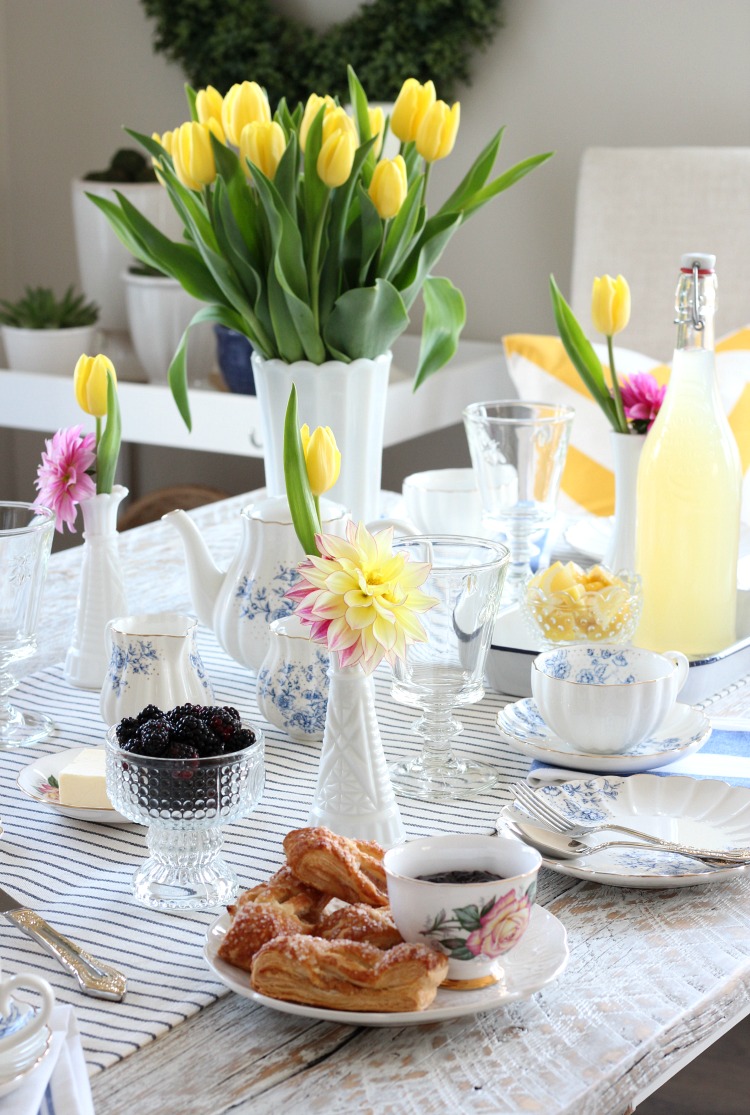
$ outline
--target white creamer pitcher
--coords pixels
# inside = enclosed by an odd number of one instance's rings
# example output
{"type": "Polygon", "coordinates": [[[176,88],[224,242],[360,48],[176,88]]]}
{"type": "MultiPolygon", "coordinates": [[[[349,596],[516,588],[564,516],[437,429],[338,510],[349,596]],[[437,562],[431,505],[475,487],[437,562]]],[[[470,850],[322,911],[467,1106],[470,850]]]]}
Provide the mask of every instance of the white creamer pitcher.
{"type": "Polygon", "coordinates": [[[214,702],[213,691],[199,654],[196,641],[197,621],[192,615],[167,612],[119,617],[106,624],[106,638],[110,646],[109,668],[101,691],[100,706],[102,717],[109,726],[127,717],[136,716],[145,706],[152,704],[165,711],[183,703],[210,704],[214,702]]]}

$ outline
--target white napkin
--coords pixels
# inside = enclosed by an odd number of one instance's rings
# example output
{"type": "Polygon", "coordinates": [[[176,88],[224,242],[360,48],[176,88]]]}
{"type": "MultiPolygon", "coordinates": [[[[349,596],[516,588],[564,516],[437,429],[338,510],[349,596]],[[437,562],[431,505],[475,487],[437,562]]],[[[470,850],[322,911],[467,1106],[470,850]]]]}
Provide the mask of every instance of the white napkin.
{"type": "Polygon", "coordinates": [[[51,1032],[50,1051],[21,1087],[0,1098],[0,1115],[95,1115],[80,1036],[73,1008],[69,1006],[56,1006],[52,1012],[49,1024],[51,1032]]]}

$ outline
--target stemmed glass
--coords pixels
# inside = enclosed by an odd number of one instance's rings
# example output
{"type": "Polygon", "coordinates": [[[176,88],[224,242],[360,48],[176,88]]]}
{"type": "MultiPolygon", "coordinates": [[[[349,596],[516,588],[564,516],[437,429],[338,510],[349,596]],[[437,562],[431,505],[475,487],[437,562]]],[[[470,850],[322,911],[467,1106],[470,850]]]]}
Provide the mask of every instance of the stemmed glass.
{"type": "Polygon", "coordinates": [[[47,508],[21,502],[0,502],[0,751],[37,743],[50,734],[54,726],[49,717],[40,714],[24,713],[12,704],[9,695],[19,682],[12,670],[12,664],[34,654],[36,647],[36,629],[55,523],[54,513],[47,508]]]}
{"type": "Polygon", "coordinates": [[[403,795],[435,801],[483,793],[497,781],[500,770],[482,762],[460,758],[453,753],[452,742],[463,728],[453,715],[454,707],[482,700],[484,669],[509,558],[507,547],[495,541],[446,535],[408,537],[394,541],[393,553],[406,552],[413,561],[430,563],[431,571],[421,590],[438,600],[438,604],[419,616],[428,640],[408,645],[405,658],[396,662],[392,694],[397,701],[423,709],[412,729],[423,738],[422,754],[417,758],[389,764],[389,771],[395,790],[403,795]]]}
{"type": "Polygon", "coordinates": [[[516,601],[522,597],[524,585],[529,575],[532,554],[531,537],[553,519],[574,413],[571,407],[510,400],[475,403],[464,409],[463,417],[470,452],[484,511],[484,520],[490,529],[504,536],[510,548],[511,555],[505,600],[516,601]]]}

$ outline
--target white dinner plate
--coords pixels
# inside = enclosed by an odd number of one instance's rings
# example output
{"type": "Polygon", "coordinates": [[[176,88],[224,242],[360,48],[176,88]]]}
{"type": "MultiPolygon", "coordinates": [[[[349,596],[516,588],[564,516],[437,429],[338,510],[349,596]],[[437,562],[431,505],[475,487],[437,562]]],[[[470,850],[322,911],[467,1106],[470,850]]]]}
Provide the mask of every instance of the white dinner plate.
{"type": "MultiPolygon", "coordinates": [[[[541,786],[533,792],[546,798],[575,825],[611,820],[662,838],[720,852],[735,847],[750,847],[750,790],[713,779],[638,774],[622,778],[597,776],[541,786]]],[[[623,887],[658,888],[697,885],[727,879],[746,870],[744,866],[715,868],[673,853],[625,848],[613,848],[572,860],[560,860],[543,855],[543,864],[557,872],[586,880],[623,887]]],[[[603,831],[586,838],[590,843],[629,838],[620,833],[603,831]]],[[[512,806],[506,806],[498,818],[498,828],[502,830],[511,818],[512,806]]]]}
{"type": "Polygon", "coordinates": [[[692,754],[700,749],[711,734],[711,726],[708,718],[701,710],[682,703],[676,704],[657,732],[640,743],[626,755],[595,755],[584,753],[554,734],[544,721],[533,698],[527,698],[515,702],[500,710],[497,716],[497,726],[502,737],[515,750],[541,762],[589,773],[612,774],[636,774],[661,767],[692,754]]]}
{"type": "Polygon", "coordinates": [[[50,776],[56,781],[62,768],[72,761],[79,753],[90,748],[62,749],[54,754],[43,756],[22,769],[17,778],[18,787],[30,798],[71,818],[80,820],[122,824],[131,823],[113,808],[77,808],[59,803],[59,790],[49,782],[50,776]]]}
{"type": "Polygon", "coordinates": [[[209,926],[204,956],[215,975],[229,988],[242,996],[281,1012],[327,1021],[369,1026],[398,1026],[427,1024],[496,1009],[516,1000],[527,998],[557,978],[563,972],[568,960],[567,935],[562,923],[546,909],[536,905],[532,909],[529,926],[521,941],[504,959],[505,978],[490,987],[469,991],[439,989],[433,1002],[422,1011],[385,1013],[333,1010],[276,999],[255,992],[250,986],[250,974],[227,963],[217,957],[217,952],[230,924],[230,914],[224,913],[209,926]]]}

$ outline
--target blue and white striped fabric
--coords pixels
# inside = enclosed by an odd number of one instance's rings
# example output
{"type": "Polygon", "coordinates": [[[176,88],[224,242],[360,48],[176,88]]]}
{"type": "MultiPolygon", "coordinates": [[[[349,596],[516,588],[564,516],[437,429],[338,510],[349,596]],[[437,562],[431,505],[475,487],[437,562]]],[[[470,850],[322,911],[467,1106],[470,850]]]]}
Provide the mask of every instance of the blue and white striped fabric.
{"type": "MultiPolygon", "coordinates": [[[[90,1074],[96,1072],[133,1052],[224,994],[201,957],[207,928],[215,913],[170,915],[146,910],[131,901],[131,877],[146,855],[145,829],[132,825],[109,825],[72,820],[53,808],[27,798],[16,785],[17,774],[31,761],[65,747],[101,745],[105,728],[98,712],[99,694],[68,687],[58,665],[25,678],[14,695],[24,709],[46,711],[59,727],[51,742],[37,748],[0,753],[0,815],[6,832],[0,839],[0,884],[43,916],[56,928],[96,956],[115,965],[128,976],[128,995],[123,1003],[110,1003],[84,996],[57,963],[11,924],[0,918],[0,954],[4,975],[30,969],[46,977],[53,985],[59,1002],[74,1005],[90,1074]]],[[[294,743],[266,724],[266,787],[259,807],[248,819],[225,830],[225,852],[246,887],[270,875],[283,861],[281,841],[289,830],[306,824],[317,775],[320,745],[294,743]]],[[[465,729],[457,744],[460,753],[501,766],[501,786],[480,799],[447,804],[400,800],[408,837],[450,831],[493,831],[500,807],[509,799],[507,784],[525,776],[530,764],[501,741],[494,724],[502,699],[489,693],[482,702],[458,712],[465,729]]],[[[221,652],[211,633],[201,628],[198,644],[219,704],[234,704],[245,719],[260,722],[255,700],[255,677],[221,652]]],[[[419,740],[409,731],[416,712],[390,699],[390,672],[383,668],[376,677],[377,714],[388,760],[419,751],[419,740]]]]}

